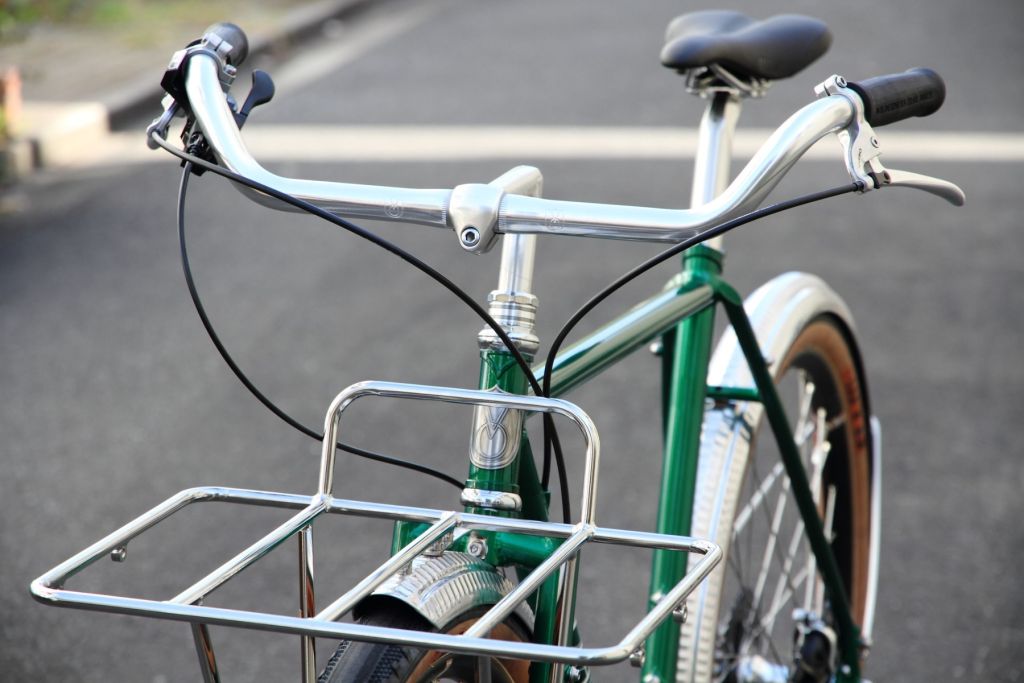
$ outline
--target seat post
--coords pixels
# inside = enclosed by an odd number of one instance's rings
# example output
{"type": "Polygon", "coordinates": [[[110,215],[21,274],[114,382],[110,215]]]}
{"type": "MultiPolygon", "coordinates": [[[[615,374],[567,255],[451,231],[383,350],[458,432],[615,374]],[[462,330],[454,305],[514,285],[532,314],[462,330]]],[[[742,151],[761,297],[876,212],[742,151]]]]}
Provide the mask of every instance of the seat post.
{"type": "MultiPolygon", "coordinates": [[[[727,186],[730,180],[730,168],[733,145],[733,137],[739,116],[741,105],[740,97],[737,93],[726,90],[716,90],[708,94],[708,104],[700,123],[698,142],[694,166],[694,174],[691,197],[691,206],[696,207],[708,203],[720,194],[727,186]]],[[[705,243],[714,249],[721,250],[722,237],[718,236],[705,243]]]]}

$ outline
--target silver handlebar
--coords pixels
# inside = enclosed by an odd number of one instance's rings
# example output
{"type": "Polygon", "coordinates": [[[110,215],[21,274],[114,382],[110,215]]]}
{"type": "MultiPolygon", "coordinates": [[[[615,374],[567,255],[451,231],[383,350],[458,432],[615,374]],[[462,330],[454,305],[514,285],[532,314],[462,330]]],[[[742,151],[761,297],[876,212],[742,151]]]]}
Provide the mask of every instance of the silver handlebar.
{"type": "MultiPolygon", "coordinates": [[[[713,201],[692,209],[667,209],[555,200],[508,194],[492,185],[463,184],[453,189],[415,189],[287,178],[267,171],[248,153],[224,95],[217,58],[200,53],[189,61],[185,84],[192,112],[216,157],[230,170],[260,183],[305,200],[338,215],[454,228],[464,249],[476,252],[489,250],[497,234],[555,234],[659,242],[679,242],[724,221],[756,209],[789,170],[809,148],[826,135],[865,126],[856,93],[826,94],[795,113],[771,135],[727,189],[713,201]]],[[[239,185],[242,192],[258,203],[280,210],[296,209],[255,190],[239,185]]]]}

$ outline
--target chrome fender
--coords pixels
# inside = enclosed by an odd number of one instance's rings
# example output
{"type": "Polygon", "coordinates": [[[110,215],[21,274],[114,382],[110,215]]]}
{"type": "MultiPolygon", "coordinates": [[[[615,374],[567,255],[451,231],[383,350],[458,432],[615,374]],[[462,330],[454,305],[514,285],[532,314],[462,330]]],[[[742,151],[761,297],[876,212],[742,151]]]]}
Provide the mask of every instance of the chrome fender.
{"type": "MultiPolygon", "coordinates": [[[[447,551],[438,556],[418,556],[406,570],[393,576],[375,591],[354,610],[358,617],[368,601],[383,597],[397,599],[417,612],[437,628],[443,628],[458,616],[476,608],[493,605],[513,589],[515,585],[491,565],[467,553],[447,551]]],[[[529,607],[521,603],[514,612],[528,629],[532,630],[533,616],[529,607]]]]}
{"type": "MultiPolygon", "coordinates": [[[[761,286],[744,301],[744,306],[765,358],[769,361],[773,377],[777,371],[778,363],[804,327],[813,319],[821,315],[830,314],[842,321],[852,336],[855,331],[853,317],[844,301],[819,277],[806,273],[790,272],[778,276],[761,286]]],[[[753,386],[753,379],[734,333],[730,327],[720,341],[709,364],[708,383],[730,386],[753,386]]],[[[759,408],[760,404],[749,404],[748,408],[759,408]]]]}

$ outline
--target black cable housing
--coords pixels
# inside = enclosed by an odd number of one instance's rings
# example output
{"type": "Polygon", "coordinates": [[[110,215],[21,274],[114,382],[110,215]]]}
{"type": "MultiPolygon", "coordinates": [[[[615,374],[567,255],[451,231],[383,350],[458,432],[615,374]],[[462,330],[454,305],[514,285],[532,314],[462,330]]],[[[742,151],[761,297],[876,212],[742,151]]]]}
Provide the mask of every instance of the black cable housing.
{"type": "MultiPolygon", "coordinates": [[[[404,260],[429,276],[456,296],[490,327],[504,344],[523,372],[535,395],[550,397],[552,372],[557,353],[566,338],[584,316],[621,287],[675,255],[727,231],[758,219],[795,207],[863,189],[859,182],[806,195],[767,206],[722,223],[683,241],[645,261],[621,276],[591,298],[570,317],[558,332],[545,358],[542,383],[537,381],[530,366],[504,330],[477,302],[445,276],[414,255],[373,233],[308,202],[248,178],[191,154],[177,150],[153,132],[151,137],[159,146],[184,161],[187,171],[182,182],[182,193],[179,197],[179,228],[182,238],[183,264],[187,264],[183,234],[183,203],[188,174],[198,167],[259,191],[327,221],[377,245],[404,260]]],[[[558,473],[560,494],[564,522],[569,523],[571,518],[565,462],[553,420],[549,414],[543,414],[544,453],[541,484],[547,490],[550,476],[552,454],[558,473]]],[[[200,317],[219,352],[239,379],[254,396],[286,423],[311,437],[323,440],[322,436],[294,420],[275,405],[248,380],[231,358],[215,334],[199,302],[190,273],[186,269],[186,278],[200,317]]],[[[460,488],[464,485],[451,477],[425,466],[345,445],[339,444],[345,450],[363,457],[416,470],[439,478],[460,488]]]]}
{"type": "MultiPolygon", "coordinates": [[[[694,236],[684,240],[638,265],[618,278],[592,297],[569,318],[559,331],[546,355],[542,379],[544,396],[550,397],[552,369],[558,352],[566,337],[582,318],[613,293],[636,278],[670,258],[705,241],[750,222],[782,211],[844,194],[861,191],[863,187],[858,181],[779,202],[756,210],[722,223],[694,236]]],[[[543,474],[542,482],[545,486],[550,469],[551,450],[549,436],[545,423],[543,474]]]]}
{"type": "MultiPolygon", "coordinates": [[[[275,188],[256,181],[188,153],[179,151],[154,131],[149,136],[165,151],[184,162],[215,173],[220,176],[258,190],[267,195],[347,230],[389,252],[423,272],[467,305],[501,339],[522,371],[535,395],[543,395],[541,386],[519,349],[498,322],[456,284],[420,258],[393,244],[367,229],[275,188]]],[[[568,481],[564,475],[565,464],[553,418],[544,413],[545,447],[547,453],[549,443],[554,443],[554,454],[560,476],[558,487],[562,510],[562,520],[569,524],[572,518],[568,492],[568,481]]]]}
{"type": "MultiPolygon", "coordinates": [[[[186,197],[189,179],[192,173],[192,162],[186,160],[179,188],[177,211],[177,223],[182,267],[189,294],[202,324],[213,344],[234,375],[252,395],[275,415],[287,424],[305,435],[322,442],[324,435],[302,424],[280,408],[255,386],[234,360],[216,332],[207,314],[195,284],[187,249],[184,214],[186,197]]],[[[399,458],[370,451],[347,444],[338,441],[337,446],[342,450],[367,459],[408,469],[437,478],[460,489],[464,487],[463,483],[454,477],[424,465],[399,458]]]]}

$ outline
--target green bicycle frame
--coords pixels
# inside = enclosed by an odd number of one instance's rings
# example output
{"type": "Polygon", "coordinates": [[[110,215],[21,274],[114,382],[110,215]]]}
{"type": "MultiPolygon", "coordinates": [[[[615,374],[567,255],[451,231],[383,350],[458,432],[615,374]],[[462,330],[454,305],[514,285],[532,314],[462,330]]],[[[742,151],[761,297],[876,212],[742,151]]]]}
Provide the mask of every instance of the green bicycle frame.
{"type": "MultiPolygon", "coordinates": [[[[839,642],[838,680],[859,680],[860,632],[852,617],[844,584],[822,526],[797,445],[771,375],[737,291],[721,279],[723,256],[715,247],[701,245],[684,252],[681,271],[665,289],[558,354],[551,371],[551,396],[561,396],[655,339],[662,342],[662,390],[664,447],[656,533],[690,536],[703,417],[706,399],[761,402],[776,442],[835,619],[839,642]],[[754,387],[708,387],[707,379],[717,305],[721,305],[736,335],[754,381],[754,387]]],[[[522,504],[519,513],[468,507],[468,512],[519,516],[546,522],[551,494],[541,486],[525,428],[505,437],[518,439],[518,449],[494,468],[471,464],[466,487],[518,495],[522,504]]],[[[708,202],[721,191],[728,176],[731,136],[739,110],[739,100],[726,92],[712,96],[702,121],[694,187],[694,203],[708,202]]],[[[545,561],[559,544],[553,539],[492,532],[485,535],[488,562],[501,567],[515,567],[522,575],[545,561]]],[[[642,680],[666,682],[675,678],[680,627],[673,619],[664,621],[645,643],[642,680]]],[[[521,394],[528,392],[528,383],[509,352],[488,345],[481,352],[479,388],[521,394]]],[[[552,576],[530,600],[535,615],[534,640],[554,644],[561,634],[577,645],[580,634],[559,624],[558,581],[552,576]]],[[[678,552],[654,551],[650,579],[649,608],[683,578],[687,559],[678,552]]],[[[491,183],[519,193],[540,193],[539,178],[514,172],[491,183]]],[[[421,525],[398,523],[393,538],[393,551],[402,547],[424,529],[421,525]]],[[[530,669],[531,683],[550,682],[553,664],[535,662],[530,669]]],[[[503,252],[503,279],[515,269],[515,257],[506,262],[503,252]]],[[[529,263],[520,270],[532,275],[532,251],[527,251],[529,263]]],[[[535,379],[543,381],[543,368],[534,368],[535,379]]],[[[464,537],[453,547],[464,550],[467,542],[464,537]]]]}
{"type": "MultiPolygon", "coordinates": [[[[761,401],[776,442],[836,620],[840,649],[839,680],[859,680],[860,635],[849,608],[844,585],[821,523],[804,467],[783,407],[738,293],[720,277],[722,258],[718,251],[700,246],[685,253],[682,273],[671,282],[670,287],[573,345],[557,357],[552,372],[552,395],[562,395],[655,339],[663,339],[664,415],[665,444],[656,532],[689,536],[697,467],[701,423],[707,398],[761,401]],[[737,336],[755,382],[755,387],[708,387],[706,383],[716,305],[720,303],[737,336]]],[[[524,430],[518,458],[497,476],[492,474],[491,484],[518,491],[523,501],[522,517],[546,520],[549,494],[542,489],[524,430]]],[[[498,566],[511,566],[527,570],[540,564],[558,545],[553,539],[489,533],[487,560],[498,566]]],[[[667,619],[646,642],[643,675],[662,681],[674,680],[680,625],[667,619]]],[[[481,388],[526,393],[526,382],[506,352],[482,351],[481,388]]],[[[651,605],[682,578],[686,559],[678,553],[656,551],[650,577],[651,605]]],[[[531,601],[536,616],[535,637],[539,642],[554,643],[558,610],[556,581],[550,580],[531,601]]],[[[399,525],[395,532],[394,549],[402,547],[422,530],[418,525],[399,525]]],[[[531,668],[531,681],[549,681],[551,664],[535,663],[531,668]]],[[[482,474],[473,467],[468,481],[479,486],[482,474]]],[[[538,368],[534,373],[540,380],[543,370],[538,368]]]]}

